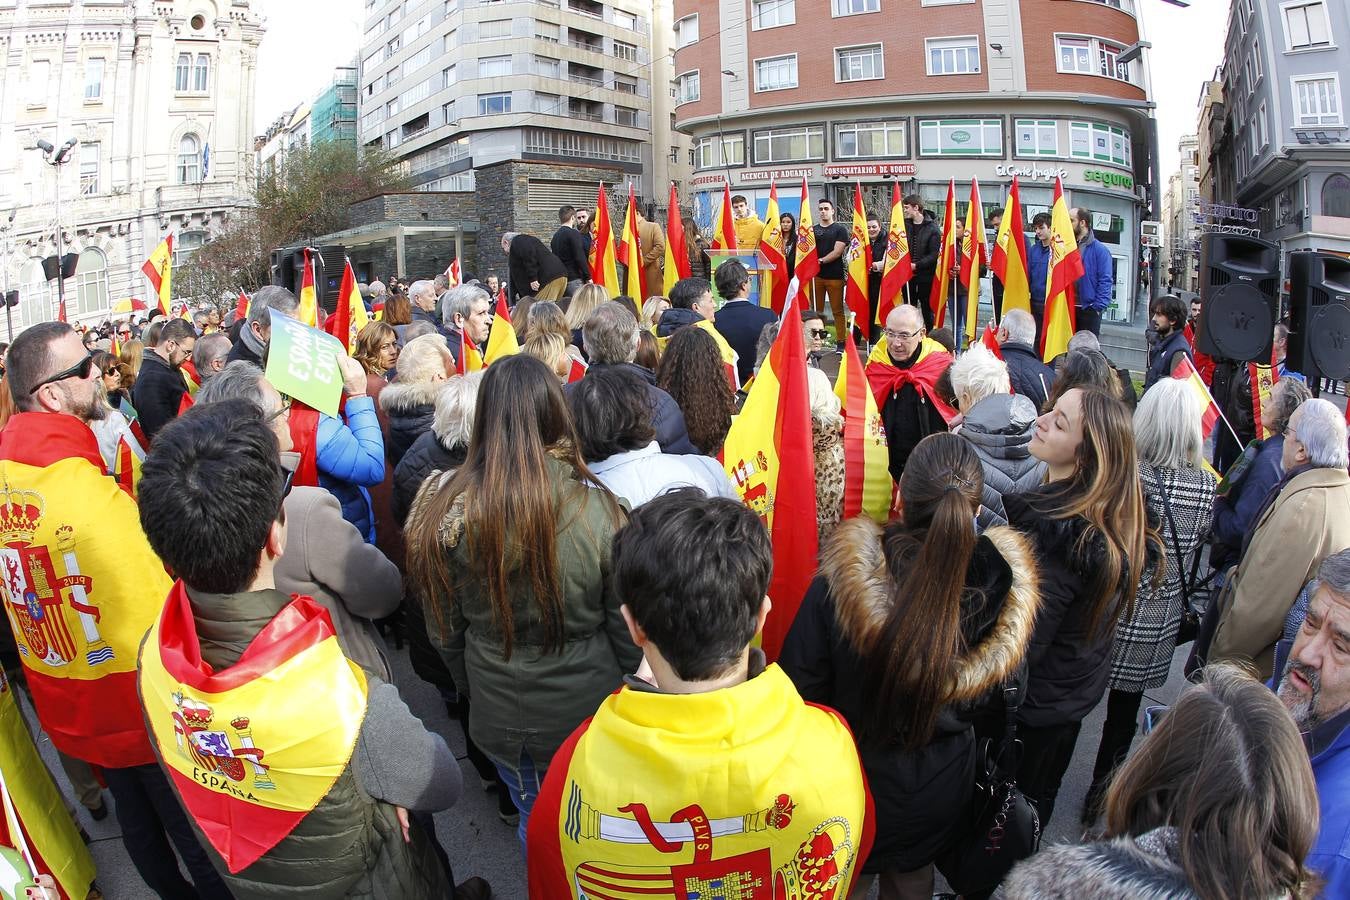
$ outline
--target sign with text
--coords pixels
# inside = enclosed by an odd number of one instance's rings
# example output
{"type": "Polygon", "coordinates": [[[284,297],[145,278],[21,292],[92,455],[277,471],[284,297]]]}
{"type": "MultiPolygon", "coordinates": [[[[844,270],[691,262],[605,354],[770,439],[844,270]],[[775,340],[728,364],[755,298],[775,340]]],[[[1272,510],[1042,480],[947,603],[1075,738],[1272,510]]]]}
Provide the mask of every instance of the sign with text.
{"type": "Polygon", "coordinates": [[[860,163],[858,164],[832,164],[824,166],[824,175],[831,178],[867,176],[916,176],[918,167],[915,163],[860,163]]]}
{"type": "Polygon", "coordinates": [[[306,325],[273,309],[271,313],[271,332],[265,376],[277,391],[330,416],[337,416],[343,383],[339,360],[345,352],[339,340],[317,329],[306,325]]]}

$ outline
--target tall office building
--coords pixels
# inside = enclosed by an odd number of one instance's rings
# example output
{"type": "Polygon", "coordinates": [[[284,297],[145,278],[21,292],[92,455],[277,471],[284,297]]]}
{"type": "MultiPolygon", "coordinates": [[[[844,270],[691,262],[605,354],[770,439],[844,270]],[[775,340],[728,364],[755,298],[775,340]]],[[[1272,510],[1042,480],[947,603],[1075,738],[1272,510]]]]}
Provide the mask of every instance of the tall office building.
{"type": "Polygon", "coordinates": [[[1166,239],[1167,278],[1177,290],[1198,291],[1199,245],[1199,233],[1195,220],[1195,212],[1199,205],[1199,167],[1197,163],[1199,140],[1198,135],[1185,135],[1178,142],[1178,168],[1169,178],[1165,196],[1163,217],[1166,239]]]}

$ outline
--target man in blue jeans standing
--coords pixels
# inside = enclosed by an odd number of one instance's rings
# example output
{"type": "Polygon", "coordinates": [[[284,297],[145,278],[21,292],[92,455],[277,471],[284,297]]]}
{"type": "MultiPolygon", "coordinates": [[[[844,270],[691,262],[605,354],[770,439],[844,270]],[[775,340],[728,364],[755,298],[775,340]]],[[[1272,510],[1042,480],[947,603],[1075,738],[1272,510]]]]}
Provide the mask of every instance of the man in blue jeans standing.
{"type": "Polygon", "coordinates": [[[1071,211],[1084,273],[1075,284],[1076,306],[1076,329],[1090,331],[1095,335],[1100,335],[1102,313],[1111,304],[1114,281],[1112,257],[1108,249],[1095,238],[1092,227],[1092,212],[1086,208],[1078,207],[1071,211]]]}

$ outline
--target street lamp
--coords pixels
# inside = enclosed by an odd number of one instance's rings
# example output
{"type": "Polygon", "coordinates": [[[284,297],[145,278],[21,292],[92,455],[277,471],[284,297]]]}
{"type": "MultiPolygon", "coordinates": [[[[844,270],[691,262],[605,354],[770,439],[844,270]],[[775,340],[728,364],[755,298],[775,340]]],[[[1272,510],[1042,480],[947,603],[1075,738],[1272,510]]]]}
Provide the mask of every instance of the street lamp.
{"type": "Polygon", "coordinates": [[[65,321],[66,316],[65,293],[64,283],[65,279],[63,245],[63,233],[61,215],[60,167],[69,161],[71,152],[78,142],[78,138],[71,138],[58,149],[45,139],[39,139],[35,144],[42,153],[45,161],[55,169],[55,216],[56,220],[55,235],[57,266],[58,313],[59,321],[65,321]]]}

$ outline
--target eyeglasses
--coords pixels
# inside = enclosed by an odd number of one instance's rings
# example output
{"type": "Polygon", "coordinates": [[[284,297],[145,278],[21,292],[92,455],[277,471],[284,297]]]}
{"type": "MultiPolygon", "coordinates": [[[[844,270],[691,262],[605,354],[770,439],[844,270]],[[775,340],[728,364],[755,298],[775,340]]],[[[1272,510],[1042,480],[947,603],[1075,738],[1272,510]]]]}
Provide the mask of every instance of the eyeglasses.
{"type": "Polygon", "coordinates": [[[889,329],[884,329],[883,333],[888,341],[909,341],[919,337],[923,337],[924,329],[920,329],[912,332],[901,331],[897,331],[889,329]]]}
{"type": "Polygon", "coordinates": [[[828,335],[828,331],[825,329],[811,329],[809,333],[813,339],[823,339],[828,335]]]}
{"type": "Polygon", "coordinates": [[[288,415],[292,407],[293,399],[285,394],[281,395],[281,403],[278,409],[265,418],[265,423],[270,423],[278,418],[288,415]]]}
{"type": "Polygon", "coordinates": [[[92,353],[81,359],[78,363],[47,378],[30,389],[30,396],[34,394],[43,386],[60,382],[71,378],[88,379],[94,364],[94,359],[92,353]]]}

